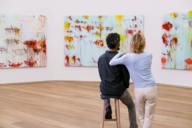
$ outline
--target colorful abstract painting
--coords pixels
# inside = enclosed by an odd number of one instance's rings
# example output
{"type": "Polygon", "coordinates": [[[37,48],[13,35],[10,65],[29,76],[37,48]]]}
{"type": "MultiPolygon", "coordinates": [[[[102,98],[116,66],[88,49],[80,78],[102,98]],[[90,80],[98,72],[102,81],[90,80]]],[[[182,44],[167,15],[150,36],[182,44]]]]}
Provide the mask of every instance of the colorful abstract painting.
{"type": "Polygon", "coordinates": [[[123,52],[129,52],[130,42],[132,36],[136,33],[143,33],[143,15],[125,15],[103,16],[89,16],[86,15],[82,16],[68,16],[64,18],[64,44],[65,58],[64,56],[65,62],[65,66],[97,66],[97,62],[100,55],[102,54],[108,49],[105,40],[108,34],[114,32],[116,32],[120,34],[121,41],[120,44],[121,44],[120,51],[123,52]]]}
{"type": "Polygon", "coordinates": [[[4,68],[35,67],[42,67],[46,66],[46,60],[47,62],[46,55],[46,26],[45,28],[46,22],[46,17],[42,15],[38,16],[15,15],[0,15],[0,68],[4,68]]]}
{"type": "Polygon", "coordinates": [[[162,38],[162,56],[161,58],[162,68],[171,69],[177,69],[188,70],[192,70],[192,11],[187,12],[189,13],[172,13],[164,16],[164,21],[162,25],[162,31],[163,29],[162,38]]]}

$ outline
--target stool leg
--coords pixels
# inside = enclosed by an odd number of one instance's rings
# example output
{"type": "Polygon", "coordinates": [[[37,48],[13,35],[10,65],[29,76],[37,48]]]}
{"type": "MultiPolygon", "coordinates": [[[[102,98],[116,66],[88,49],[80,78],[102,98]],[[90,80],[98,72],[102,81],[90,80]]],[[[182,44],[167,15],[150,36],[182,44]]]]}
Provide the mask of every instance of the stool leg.
{"type": "Polygon", "coordinates": [[[102,107],[101,111],[102,109],[101,114],[101,122],[100,127],[103,128],[104,128],[104,124],[105,116],[105,112],[106,100],[104,100],[106,99],[102,100],[102,107]]]}
{"type": "Polygon", "coordinates": [[[118,122],[117,117],[118,119],[117,115],[118,117],[117,112],[117,108],[116,103],[117,105],[116,101],[117,103],[116,99],[114,99],[115,107],[115,116],[116,118],[115,117],[116,121],[117,128],[118,128],[118,122]]]}
{"type": "Polygon", "coordinates": [[[119,104],[119,100],[116,99],[115,102],[116,114],[117,112],[116,116],[117,122],[117,128],[121,128],[120,121],[120,111],[119,104]]]}

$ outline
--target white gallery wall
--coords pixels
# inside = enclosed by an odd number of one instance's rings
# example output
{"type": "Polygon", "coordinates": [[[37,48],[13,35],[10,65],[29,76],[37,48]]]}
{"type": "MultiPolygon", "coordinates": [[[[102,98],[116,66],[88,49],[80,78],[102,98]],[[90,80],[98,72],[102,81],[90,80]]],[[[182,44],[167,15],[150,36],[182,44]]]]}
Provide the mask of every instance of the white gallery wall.
{"type": "Polygon", "coordinates": [[[176,85],[188,86],[192,87],[192,71],[178,70],[174,70],[162,69],[160,60],[161,56],[161,48],[162,42],[161,38],[162,34],[162,28],[161,30],[163,15],[172,12],[187,12],[192,9],[192,0],[117,0],[51,0],[0,0],[0,14],[13,14],[36,15],[45,15],[47,18],[47,67],[43,68],[28,68],[6,69],[0,69],[0,83],[27,82],[37,81],[52,80],[69,80],[92,81],[100,81],[97,67],[65,67],[64,64],[64,28],[63,26],[64,16],[71,15],[108,15],[123,14],[125,15],[142,14],[144,15],[144,34],[147,40],[147,44],[146,51],[152,53],[153,55],[152,71],[157,83],[162,83],[176,85]]]}

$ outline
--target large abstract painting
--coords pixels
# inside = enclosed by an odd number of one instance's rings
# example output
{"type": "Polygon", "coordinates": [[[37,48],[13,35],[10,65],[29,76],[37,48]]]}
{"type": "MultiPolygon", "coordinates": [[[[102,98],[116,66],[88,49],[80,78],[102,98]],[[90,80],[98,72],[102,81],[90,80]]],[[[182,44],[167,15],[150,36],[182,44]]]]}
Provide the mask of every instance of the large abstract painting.
{"type": "Polygon", "coordinates": [[[47,62],[46,55],[46,17],[42,15],[37,16],[15,15],[0,15],[0,68],[31,67],[42,67],[46,66],[46,60],[47,62]]]}
{"type": "Polygon", "coordinates": [[[120,51],[123,52],[129,52],[130,42],[132,36],[136,33],[143,33],[143,15],[125,15],[103,16],[89,16],[85,15],[83,16],[66,16],[64,19],[64,44],[65,58],[64,56],[65,62],[65,66],[97,66],[97,62],[100,55],[104,53],[107,49],[107,46],[105,40],[107,36],[109,33],[116,32],[120,34],[121,41],[120,44],[121,44],[120,51]]]}
{"type": "Polygon", "coordinates": [[[162,35],[162,56],[161,58],[162,68],[171,69],[177,69],[188,70],[192,70],[192,11],[191,11],[187,13],[171,13],[167,15],[164,16],[164,21],[162,27],[163,32],[162,35]]]}

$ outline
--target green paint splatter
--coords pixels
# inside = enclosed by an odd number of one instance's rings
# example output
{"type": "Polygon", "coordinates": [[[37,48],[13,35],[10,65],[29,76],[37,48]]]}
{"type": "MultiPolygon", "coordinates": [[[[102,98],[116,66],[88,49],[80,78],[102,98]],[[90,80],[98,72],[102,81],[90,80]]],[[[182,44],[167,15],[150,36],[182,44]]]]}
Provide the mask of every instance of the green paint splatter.
{"type": "Polygon", "coordinates": [[[188,14],[189,17],[192,18],[192,11],[189,11],[188,14]]]}

